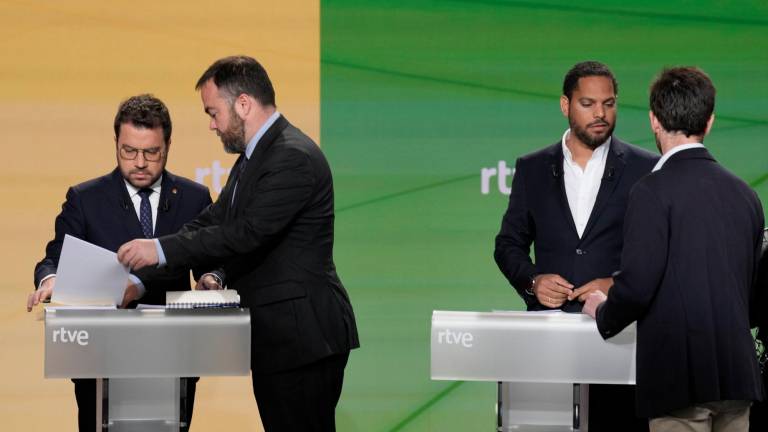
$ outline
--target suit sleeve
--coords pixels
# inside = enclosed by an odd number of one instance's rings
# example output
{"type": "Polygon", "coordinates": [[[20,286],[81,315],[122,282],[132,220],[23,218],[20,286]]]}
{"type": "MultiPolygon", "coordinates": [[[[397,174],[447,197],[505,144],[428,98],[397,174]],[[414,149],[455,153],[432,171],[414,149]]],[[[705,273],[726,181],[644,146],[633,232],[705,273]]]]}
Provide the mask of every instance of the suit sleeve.
{"type": "Polygon", "coordinates": [[[218,200],[215,202],[211,202],[210,195],[207,195],[207,200],[206,205],[202,208],[200,213],[193,219],[185,224],[179,231],[178,233],[188,233],[208,226],[217,225],[223,220],[223,210],[221,207],[222,200],[218,200]]]}
{"type": "Polygon", "coordinates": [[[498,267],[528,305],[538,304],[536,297],[525,292],[530,286],[532,277],[537,274],[536,268],[530,257],[530,247],[535,237],[535,226],[529,210],[526,193],[524,167],[518,158],[512,184],[512,189],[509,199],[508,207],[502,221],[500,231],[496,238],[494,257],[498,267]]]}
{"type": "Polygon", "coordinates": [[[64,237],[67,234],[76,237],[80,239],[84,239],[86,231],[86,222],[82,209],[80,196],[75,188],[70,187],[67,192],[65,201],[62,205],[62,209],[55,219],[55,231],[54,238],[47,244],[45,257],[41,261],[36,264],[34,272],[34,285],[36,289],[42,279],[49,275],[56,273],[62,249],[64,237]]]}
{"type": "Polygon", "coordinates": [[[751,291],[750,302],[750,323],[751,327],[759,327],[760,331],[760,335],[762,339],[767,339],[768,333],[768,319],[765,312],[768,305],[768,229],[761,229],[758,242],[756,246],[756,251],[755,280],[751,291]]]}
{"type": "MultiPolygon", "coordinates": [[[[214,220],[220,217],[220,212],[218,207],[214,208],[214,204],[211,199],[210,194],[206,188],[203,198],[198,207],[200,210],[199,214],[191,221],[184,225],[179,232],[192,231],[200,228],[200,227],[214,224],[214,220]]],[[[193,276],[196,281],[199,280],[202,275],[209,272],[216,273],[219,278],[223,280],[225,279],[223,269],[216,269],[211,265],[192,267],[193,276]]]]}
{"type": "Polygon", "coordinates": [[[644,183],[638,183],[631,191],[624,224],[624,242],[621,261],[621,273],[614,278],[614,285],[610,290],[606,301],[598,308],[596,317],[598,330],[605,339],[612,337],[645,314],[658,289],[666,269],[669,234],[668,212],[658,198],[644,183]]]}
{"type": "Polygon", "coordinates": [[[248,202],[242,215],[223,222],[216,214],[216,206],[222,206],[221,199],[209,209],[212,213],[204,213],[200,219],[189,225],[197,229],[188,229],[174,235],[161,237],[160,242],[170,267],[187,265],[198,266],[213,262],[221,262],[232,257],[246,254],[270,247],[309,200],[315,186],[315,178],[310,160],[307,155],[297,150],[289,150],[274,156],[274,160],[269,161],[270,167],[255,183],[251,190],[238,190],[239,195],[248,202]]]}
{"type": "MultiPolygon", "coordinates": [[[[165,293],[169,287],[168,282],[184,278],[188,279],[189,271],[189,267],[170,268],[166,267],[162,268],[150,267],[146,267],[133,273],[141,279],[146,289],[145,293],[141,300],[144,303],[163,304],[165,300],[165,293]]],[[[194,201],[193,208],[204,213],[211,206],[212,200],[206,187],[204,192],[195,193],[194,201]]],[[[194,279],[197,280],[205,273],[212,269],[209,267],[192,268],[194,279]]],[[[189,285],[187,283],[182,287],[172,289],[184,290],[189,289],[189,285]]],[[[186,224],[181,230],[185,230],[186,224]]]]}

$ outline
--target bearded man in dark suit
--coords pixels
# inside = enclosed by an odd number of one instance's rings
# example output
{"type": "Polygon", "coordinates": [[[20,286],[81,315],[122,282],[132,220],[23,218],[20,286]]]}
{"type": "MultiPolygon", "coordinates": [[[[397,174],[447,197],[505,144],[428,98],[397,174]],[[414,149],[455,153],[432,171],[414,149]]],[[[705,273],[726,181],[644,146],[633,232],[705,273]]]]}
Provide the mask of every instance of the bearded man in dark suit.
{"type": "Polygon", "coordinates": [[[253,390],[265,431],[335,431],[335,408],[341,394],[344,372],[350,350],[359,346],[356,324],[348,295],[337,274],[333,258],[334,209],[331,171],[320,148],[276,110],[274,89],[264,68],[253,57],[226,57],[212,64],[197,82],[204,109],[210,117],[209,127],[220,136],[226,151],[240,155],[220,196],[212,206],[177,233],[152,240],[135,240],[120,247],[118,259],[133,268],[158,265],[172,269],[181,266],[220,265],[220,281],[205,279],[204,283],[216,288],[224,284],[238,291],[242,304],[251,310],[251,351],[253,390]]]}

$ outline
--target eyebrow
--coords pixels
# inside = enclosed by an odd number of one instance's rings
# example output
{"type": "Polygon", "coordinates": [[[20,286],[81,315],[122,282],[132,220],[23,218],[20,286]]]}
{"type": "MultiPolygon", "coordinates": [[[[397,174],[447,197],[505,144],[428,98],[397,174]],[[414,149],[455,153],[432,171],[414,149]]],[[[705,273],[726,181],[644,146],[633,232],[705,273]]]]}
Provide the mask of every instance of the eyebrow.
{"type": "MultiPolygon", "coordinates": [[[[598,100],[593,98],[585,97],[581,97],[577,100],[580,102],[597,102],[598,100]]],[[[616,96],[615,96],[608,98],[601,101],[604,102],[614,101],[616,100],[616,96]]]]}
{"type": "Polygon", "coordinates": [[[131,150],[142,150],[146,151],[157,150],[161,150],[162,148],[162,146],[157,146],[145,149],[139,149],[134,147],[130,145],[125,143],[121,143],[121,147],[131,150]]]}

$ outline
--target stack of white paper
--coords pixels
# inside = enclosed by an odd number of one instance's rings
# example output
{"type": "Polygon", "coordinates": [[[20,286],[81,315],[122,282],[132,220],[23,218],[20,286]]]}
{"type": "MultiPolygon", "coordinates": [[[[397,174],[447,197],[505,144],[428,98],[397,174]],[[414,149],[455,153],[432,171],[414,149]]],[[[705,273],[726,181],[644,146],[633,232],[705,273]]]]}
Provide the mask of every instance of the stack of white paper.
{"type": "Polygon", "coordinates": [[[67,305],[118,305],[122,302],[124,291],[128,282],[128,269],[120,264],[115,253],[69,235],[65,236],[56,275],[56,279],[51,302],[67,305]]]}

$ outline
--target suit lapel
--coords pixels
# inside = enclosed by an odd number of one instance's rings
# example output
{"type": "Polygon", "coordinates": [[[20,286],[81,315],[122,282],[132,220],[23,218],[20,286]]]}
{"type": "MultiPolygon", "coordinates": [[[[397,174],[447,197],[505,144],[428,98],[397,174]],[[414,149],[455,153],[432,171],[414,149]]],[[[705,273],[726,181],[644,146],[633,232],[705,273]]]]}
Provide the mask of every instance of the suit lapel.
{"type": "Polygon", "coordinates": [[[176,219],[176,215],[179,210],[178,202],[181,199],[182,191],[176,184],[175,176],[166,171],[163,174],[163,179],[161,185],[161,193],[157,213],[156,221],[154,229],[154,237],[173,233],[174,228],[173,223],[176,219]]]}
{"type": "Polygon", "coordinates": [[[555,195],[564,218],[568,223],[571,231],[578,239],[578,233],[575,224],[574,219],[569,207],[565,188],[563,167],[564,159],[564,155],[562,149],[562,143],[559,142],[551,147],[548,166],[549,173],[552,183],[552,189],[556,191],[555,195]]]}
{"type": "Polygon", "coordinates": [[[614,137],[611,141],[610,148],[607,156],[606,163],[595,203],[582,236],[582,239],[586,238],[596,223],[606,204],[612,195],[620,181],[626,164],[624,160],[625,144],[614,137]]]}
{"type": "MultiPolygon", "coordinates": [[[[242,197],[239,191],[245,191],[254,178],[254,174],[264,162],[265,155],[289,123],[281,114],[276,121],[270,127],[261,138],[247,162],[246,168],[239,179],[233,209],[237,211],[241,208],[241,204],[248,200],[239,200],[238,196],[242,197]]],[[[231,201],[231,193],[229,198],[231,201]]],[[[243,154],[241,157],[245,157],[243,154]]]]}
{"type": "Polygon", "coordinates": [[[115,213],[118,217],[125,231],[132,239],[139,238],[145,238],[132,201],[129,196],[125,182],[119,170],[115,168],[111,177],[113,192],[109,198],[115,209],[115,213]]]}

